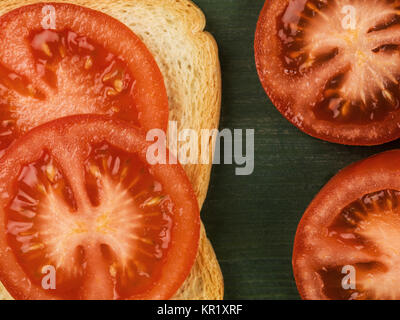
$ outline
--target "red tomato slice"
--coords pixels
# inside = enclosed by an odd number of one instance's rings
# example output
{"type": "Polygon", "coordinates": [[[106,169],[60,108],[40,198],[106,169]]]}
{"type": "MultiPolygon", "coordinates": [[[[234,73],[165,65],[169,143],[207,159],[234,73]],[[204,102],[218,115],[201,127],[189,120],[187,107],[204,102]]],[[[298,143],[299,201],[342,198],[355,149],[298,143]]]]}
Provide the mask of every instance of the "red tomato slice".
{"type": "Polygon", "coordinates": [[[259,18],[255,39],[255,55],[259,77],[266,92],[276,107],[290,122],[309,135],[332,142],[351,145],[377,145],[400,138],[400,46],[400,20],[397,14],[400,7],[397,1],[352,0],[334,1],[300,0],[267,0],[259,18]]]}
{"type": "Polygon", "coordinates": [[[400,271],[399,267],[400,237],[400,149],[378,155],[352,165],[342,171],[331,180],[320,192],[312,202],[305,213],[298,228],[295,241],[293,257],[293,267],[297,285],[303,299],[400,299],[400,271]]]}
{"type": "Polygon", "coordinates": [[[54,8],[56,29],[43,29],[42,22],[46,21],[46,16],[42,11],[46,4],[41,3],[23,7],[8,13],[0,18],[0,108],[0,155],[16,138],[35,126],[60,117],[78,114],[104,114],[142,126],[146,130],[157,128],[166,130],[168,118],[168,101],[162,75],[152,55],[138,37],[127,27],[113,18],[97,11],[70,4],[51,4],[54,8]]]}
{"type": "Polygon", "coordinates": [[[146,159],[146,152],[149,145],[141,131],[122,121],[113,120],[101,115],[79,115],[56,120],[33,129],[9,148],[0,162],[0,258],[0,280],[15,299],[168,299],[179,289],[189,273],[197,255],[200,227],[199,209],[192,187],[180,165],[149,165],[146,159]],[[56,288],[52,291],[42,285],[48,268],[54,268],[56,276],[56,288]]]}

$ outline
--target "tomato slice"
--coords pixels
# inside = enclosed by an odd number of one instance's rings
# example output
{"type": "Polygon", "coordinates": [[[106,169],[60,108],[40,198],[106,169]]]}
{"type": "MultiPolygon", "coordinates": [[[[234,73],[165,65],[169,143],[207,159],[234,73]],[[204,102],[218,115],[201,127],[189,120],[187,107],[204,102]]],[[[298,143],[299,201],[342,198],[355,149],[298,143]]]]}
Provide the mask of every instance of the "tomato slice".
{"type": "Polygon", "coordinates": [[[197,255],[200,229],[200,221],[198,204],[190,183],[180,165],[148,165],[146,154],[149,145],[141,131],[125,122],[98,115],[79,115],[56,120],[33,129],[9,148],[0,162],[1,173],[0,184],[0,280],[15,299],[168,299],[179,289],[189,273],[197,255]],[[49,268],[53,268],[55,276],[55,288],[43,286],[43,280],[49,268]]]}
{"type": "Polygon", "coordinates": [[[79,114],[104,114],[141,126],[147,130],[154,128],[166,130],[168,119],[168,100],[162,75],[152,55],[138,37],[127,27],[115,19],[100,12],[70,4],[51,3],[54,8],[55,29],[43,29],[42,24],[46,20],[46,16],[42,11],[46,3],[24,6],[0,17],[0,50],[0,157],[4,151],[16,138],[37,125],[65,116],[79,114]]]}
{"type": "Polygon", "coordinates": [[[314,199],[304,214],[297,231],[294,247],[293,260],[293,269],[300,295],[305,299],[400,299],[400,271],[399,267],[400,237],[400,163],[400,149],[378,155],[352,165],[342,171],[327,184],[314,199]]]}
{"type": "Polygon", "coordinates": [[[353,0],[335,1],[301,0],[267,0],[259,18],[255,39],[255,56],[259,76],[265,90],[277,108],[290,122],[309,135],[332,142],[351,145],[377,145],[400,138],[400,49],[400,20],[398,14],[400,4],[396,1],[353,0]]]}

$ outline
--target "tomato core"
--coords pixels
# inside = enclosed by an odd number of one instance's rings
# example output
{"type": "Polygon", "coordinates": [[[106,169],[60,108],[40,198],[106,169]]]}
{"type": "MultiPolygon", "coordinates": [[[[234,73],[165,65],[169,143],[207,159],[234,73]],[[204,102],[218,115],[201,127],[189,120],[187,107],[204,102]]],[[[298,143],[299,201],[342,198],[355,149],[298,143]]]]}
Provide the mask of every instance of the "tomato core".
{"type": "MultiPolygon", "coordinates": [[[[366,124],[376,121],[382,121],[392,112],[398,109],[400,105],[399,98],[400,94],[399,83],[400,78],[398,53],[398,46],[389,42],[382,44],[374,42],[367,37],[372,33],[379,31],[400,23],[400,18],[396,16],[392,17],[380,25],[372,25],[366,31],[363,25],[368,23],[369,15],[363,15],[359,17],[362,21],[356,19],[354,28],[347,28],[343,25],[346,17],[342,11],[345,6],[329,2],[310,0],[294,0],[289,3],[280,20],[279,29],[279,37],[283,47],[281,58],[285,66],[284,73],[296,76],[306,76],[311,68],[320,68],[334,60],[339,55],[346,56],[349,64],[344,68],[336,71],[325,85],[322,98],[311,107],[317,119],[339,123],[366,124]]],[[[371,5],[358,3],[353,5],[354,11],[360,15],[367,12],[371,5]]],[[[385,9],[395,11],[398,4],[387,1],[385,9]]]]}
{"type": "Polygon", "coordinates": [[[84,208],[78,206],[68,182],[62,171],[49,154],[45,152],[40,159],[24,166],[20,172],[15,192],[5,211],[9,245],[12,249],[21,265],[34,284],[40,286],[47,266],[55,267],[56,275],[56,288],[50,292],[58,298],[69,299],[78,299],[85,298],[81,291],[94,264],[101,262],[107,269],[106,275],[112,281],[114,299],[126,299],[141,292],[158,280],[170,243],[174,205],[170,198],[164,194],[162,185],[152,177],[146,168],[135,155],[125,152],[106,143],[92,146],[92,151],[85,164],[87,193],[92,206],[84,208]],[[93,261],[94,250],[97,260],[93,261]]]}

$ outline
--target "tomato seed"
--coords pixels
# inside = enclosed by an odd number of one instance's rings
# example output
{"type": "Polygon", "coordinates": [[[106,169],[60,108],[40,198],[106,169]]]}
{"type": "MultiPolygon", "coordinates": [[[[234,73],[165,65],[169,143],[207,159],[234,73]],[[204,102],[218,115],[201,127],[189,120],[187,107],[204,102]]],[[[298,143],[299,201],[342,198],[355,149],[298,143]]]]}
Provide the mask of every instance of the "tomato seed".
{"type": "Polygon", "coordinates": [[[123,81],[119,79],[116,79],[114,82],[114,87],[117,92],[120,93],[122,92],[124,88],[123,83],[123,81]]]}
{"type": "Polygon", "coordinates": [[[87,70],[91,69],[93,65],[93,59],[90,57],[89,56],[86,60],[84,68],[87,70]]]}
{"type": "Polygon", "coordinates": [[[104,82],[106,82],[111,79],[117,76],[118,74],[118,70],[113,70],[115,71],[110,72],[105,75],[104,74],[103,81],[104,82]]]}
{"type": "Polygon", "coordinates": [[[49,57],[52,57],[53,54],[52,53],[50,49],[50,48],[47,43],[43,43],[42,45],[42,49],[45,54],[49,57]]]}
{"type": "Polygon", "coordinates": [[[157,196],[159,197],[154,197],[146,201],[146,202],[142,205],[146,207],[159,205],[161,201],[166,197],[163,196],[157,196]]]}

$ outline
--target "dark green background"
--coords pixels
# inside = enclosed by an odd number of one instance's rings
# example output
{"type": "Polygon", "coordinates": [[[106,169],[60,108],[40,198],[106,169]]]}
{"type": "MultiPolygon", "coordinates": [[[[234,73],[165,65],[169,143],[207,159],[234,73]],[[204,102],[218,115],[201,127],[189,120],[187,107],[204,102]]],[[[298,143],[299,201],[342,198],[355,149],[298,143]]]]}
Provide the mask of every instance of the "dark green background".
{"type": "Polygon", "coordinates": [[[194,0],[207,15],[207,30],[213,34],[219,45],[222,70],[223,90],[221,128],[255,129],[255,170],[253,174],[245,177],[235,176],[235,166],[222,165],[214,166],[209,193],[202,213],[208,234],[213,244],[220,262],[225,280],[225,299],[299,299],[293,277],[291,265],[292,246],[298,222],[309,203],[327,181],[342,168],[353,162],[382,151],[399,147],[397,142],[377,147],[351,147],[332,144],[312,138],[301,132],[282,117],[269,100],[259,82],[255,66],[253,44],[256,25],[264,0],[194,0]]]}

